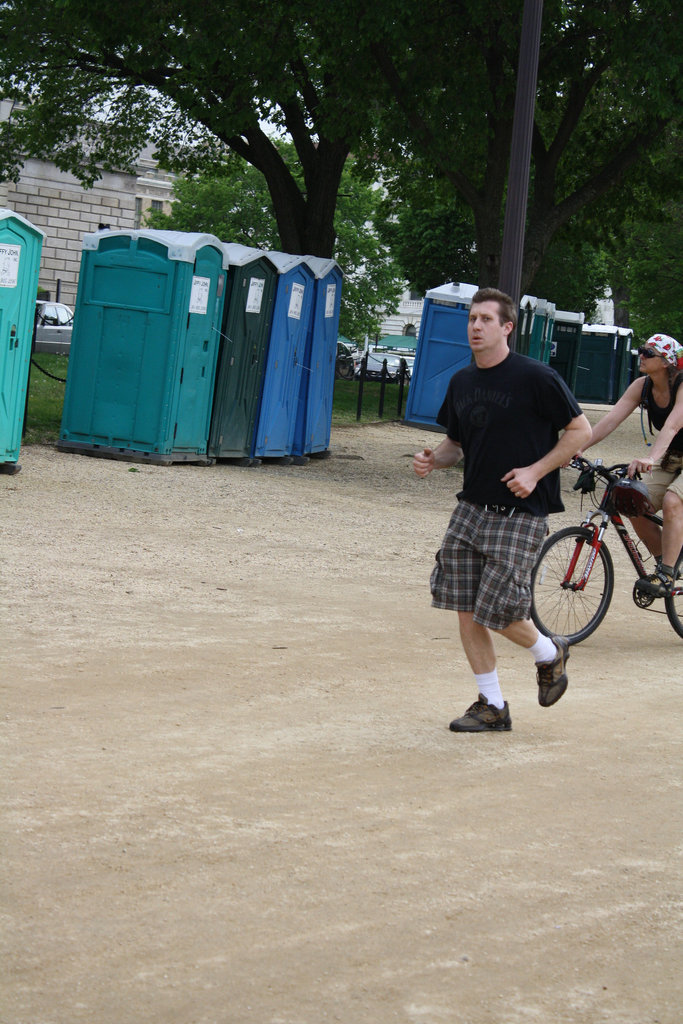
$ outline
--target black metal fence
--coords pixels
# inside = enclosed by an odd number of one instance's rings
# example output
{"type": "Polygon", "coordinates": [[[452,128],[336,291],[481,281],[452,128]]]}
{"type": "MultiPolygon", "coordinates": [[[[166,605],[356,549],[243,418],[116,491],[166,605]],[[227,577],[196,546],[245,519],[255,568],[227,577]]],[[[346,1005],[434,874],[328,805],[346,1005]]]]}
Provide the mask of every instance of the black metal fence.
{"type": "Polygon", "coordinates": [[[398,385],[397,398],[396,417],[401,418],[405,390],[410,378],[410,374],[406,360],[401,358],[397,374],[389,374],[387,358],[383,360],[379,376],[373,372],[372,377],[368,377],[368,355],[367,351],[360,362],[360,373],[358,379],[358,391],[356,420],[360,421],[362,414],[364,398],[364,386],[367,379],[379,380],[378,419],[383,418],[384,412],[387,383],[398,385]]]}

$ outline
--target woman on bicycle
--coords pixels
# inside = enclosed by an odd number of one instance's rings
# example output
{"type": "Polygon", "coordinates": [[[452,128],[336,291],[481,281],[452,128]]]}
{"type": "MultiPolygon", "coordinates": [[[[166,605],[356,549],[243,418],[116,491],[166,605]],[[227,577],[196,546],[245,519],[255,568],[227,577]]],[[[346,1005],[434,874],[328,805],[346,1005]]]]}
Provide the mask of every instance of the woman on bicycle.
{"type": "Polygon", "coordinates": [[[614,406],[594,427],[588,448],[604,439],[638,407],[647,414],[651,432],[655,429],[659,432],[648,456],[633,458],[627,470],[631,478],[637,473],[648,473],[646,482],[654,508],[662,511],[663,529],[642,517],[632,519],[634,530],[656,558],[656,572],[638,583],[638,588],[656,596],[665,596],[671,592],[674,580],[674,569],[683,545],[683,404],[683,347],[669,335],[655,334],[638,351],[641,376],[634,380],[614,406]]]}

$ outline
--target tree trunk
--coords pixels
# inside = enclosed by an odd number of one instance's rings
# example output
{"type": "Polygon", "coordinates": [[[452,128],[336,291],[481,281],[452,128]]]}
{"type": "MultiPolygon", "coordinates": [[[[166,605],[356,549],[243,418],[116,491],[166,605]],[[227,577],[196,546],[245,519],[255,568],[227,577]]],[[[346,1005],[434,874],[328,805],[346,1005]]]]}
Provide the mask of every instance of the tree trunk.
{"type": "Polygon", "coordinates": [[[501,248],[502,242],[502,223],[499,206],[494,202],[489,203],[483,202],[474,210],[477,252],[478,256],[478,287],[497,287],[499,278],[501,248]]]}
{"type": "Polygon", "coordinates": [[[334,220],[341,178],[349,151],[348,145],[344,142],[331,142],[323,138],[318,143],[313,160],[314,167],[312,175],[307,173],[307,192],[305,206],[305,222],[302,253],[327,258],[333,257],[336,235],[334,220]]]}
{"type": "Polygon", "coordinates": [[[626,286],[620,285],[615,285],[611,288],[614,307],[614,325],[621,327],[629,327],[629,307],[630,295],[629,290],[626,286]]]}
{"type": "Polygon", "coordinates": [[[234,146],[229,139],[227,143],[264,175],[272,201],[279,234],[282,251],[294,255],[311,255],[326,258],[332,258],[336,237],[334,219],[341,176],[350,150],[346,142],[331,142],[323,138],[316,146],[309,146],[304,154],[299,153],[306,181],[306,192],[302,190],[271,140],[259,129],[245,134],[249,147],[244,147],[239,141],[234,146]]]}

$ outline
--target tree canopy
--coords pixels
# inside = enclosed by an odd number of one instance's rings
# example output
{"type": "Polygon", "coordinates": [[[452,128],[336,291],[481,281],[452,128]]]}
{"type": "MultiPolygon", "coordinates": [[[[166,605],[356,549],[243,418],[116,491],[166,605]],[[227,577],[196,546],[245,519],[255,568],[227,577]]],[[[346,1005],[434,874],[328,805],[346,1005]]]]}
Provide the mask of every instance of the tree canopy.
{"type": "MultiPolygon", "coordinates": [[[[666,0],[617,0],[609,5],[545,0],[539,61],[538,84],[532,147],[532,164],[522,278],[523,291],[531,284],[555,235],[585,210],[609,196],[608,210],[618,220],[635,209],[644,189],[667,196],[655,170],[655,160],[680,122],[683,87],[680,71],[683,19],[680,6],[666,0]]],[[[399,195],[414,185],[414,166],[405,154],[418,155],[422,175],[449,182],[453,194],[472,211],[479,284],[497,284],[513,119],[522,4],[501,0],[493,6],[474,0],[450,4],[427,0],[405,21],[393,25],[388,45],[370,44],[391,98],[377,124],[374,150],[385,155],[386,179],[399,195]]],[[[670,169],[680,188],[681,159],[670,169]]]]}
{"type": "Polygon", "coordinates": [[[265,176],[284,251],[331,256],[334,240],[334,213],[343,166],[368,116],[347,87],[360,75],[352,55],[340,52],[330,5],[290,0],[284,5],[265,0],[206,0],[201,5],[189,0],[119,0],[36,0],[28,6],[19,0],[6,0],[0,8],[0,41],[3,48],[0,93],[19,104],[0,132],[0,169],[4,176],[16,176],[27,154],[54,160],[60,168],[74,171],[85,184],[94,182],[101,168],[120,169],[130,166],[148,139],[155,145],[161,163],[170,169],[204,170],[221,163],[228,149],[246,160],[265,176]],[[273,143],[272,128],[288,133],[296,149],[303,184],[299,185],[273,143]]]}
{"type": "MultiPolygon", "coordinates": [[[[333,254],[344,274],[339,329],[342,334],[362,344],[365,335],[374,335],[378,330],[385,311],[394,307],[403,288],[403,275],[392,258],[389,248],[380,240],[374,226],[381,218],[379,211],[380,192],[359,181],[353,174],[353,163],[350,159],[343,170],[335,217],[335,244],[333,254]]],[[[178,179],[174,187],[175,199],[171,214],[152,213],[149,218],[151,226],[179,230],[211,232],[223,240],[268,250],[280,250],[279,236],[264,178],[253,167],[236,158],[225,165],[220,175],[202,175],[178,179]]],[[[295,154],[291,145],[280,141],[278,147],[283,158],[297,176],[295,154]]]]}
{"type": "MultiPolygon", "coordinates": [[[[190,0],[33,0],[5,0],[0,7],[0,41],[3,47],[0,92],[19,104],[0,132],[0,173],[15,174],[26,155],[44,156],[92,183],[100,167],[121,169],[150,138],[163,165],[193,171],[221,163],[230,149],[263,174],[274,208],[282,250],[330,257],[334,247],[334,218],[343,168],[350,151],[366,162],[367,174],[404,191],[412,157],[419,157],[423,177],[444,182],[472,214],[479,284],[497,283],[521,26],[520,0],[423,0],[419,5],[405,0],[287,0],[206,0],[200,6],[190,0]],[[273,143],[272,128],[290,136],[301,173],[294,175],[273,143]]],[[[675,0],[615,0],[607,6],[581,0],[545,0],[522,286],[527,289],[557,233],[585,210],[609,196],[613,216],[636,215],[639,189],[660,190],[654,161],[681,120],[683,16],[675,0]]]]}
{"type": "Polygon", "coordinates": [[[624,308],[629,326],[633,327],[637,339],[642,342],[654,333],[663,332],[683,341],[683,294],[681,288],[683,277],[683,202],[671,201],[656,219],[640,219],[625,224],[619,245],[614,247],[611,255],[609,272],[614,283],[613,288],[624,308]]]}

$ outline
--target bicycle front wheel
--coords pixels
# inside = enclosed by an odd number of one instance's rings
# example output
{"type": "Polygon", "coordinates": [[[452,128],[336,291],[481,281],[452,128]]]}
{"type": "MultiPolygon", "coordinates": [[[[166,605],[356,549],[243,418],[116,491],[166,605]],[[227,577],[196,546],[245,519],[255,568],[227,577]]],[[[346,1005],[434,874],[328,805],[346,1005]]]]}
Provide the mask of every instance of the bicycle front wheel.
{"type": "Polygon", "coordinates": [[[550,536],[544,543],[531,576],[532,603],[531,616],[538,629],[546,635],[563,635],[571,645],[581,642],[593,633],[605,617],[613,595],[614,585],[614,572],[611,554],[603,542],[584,585],[580,584],[589,559],[593,553],[591,545],[593,532],[583,527],[567,527],[550,536]]]}

